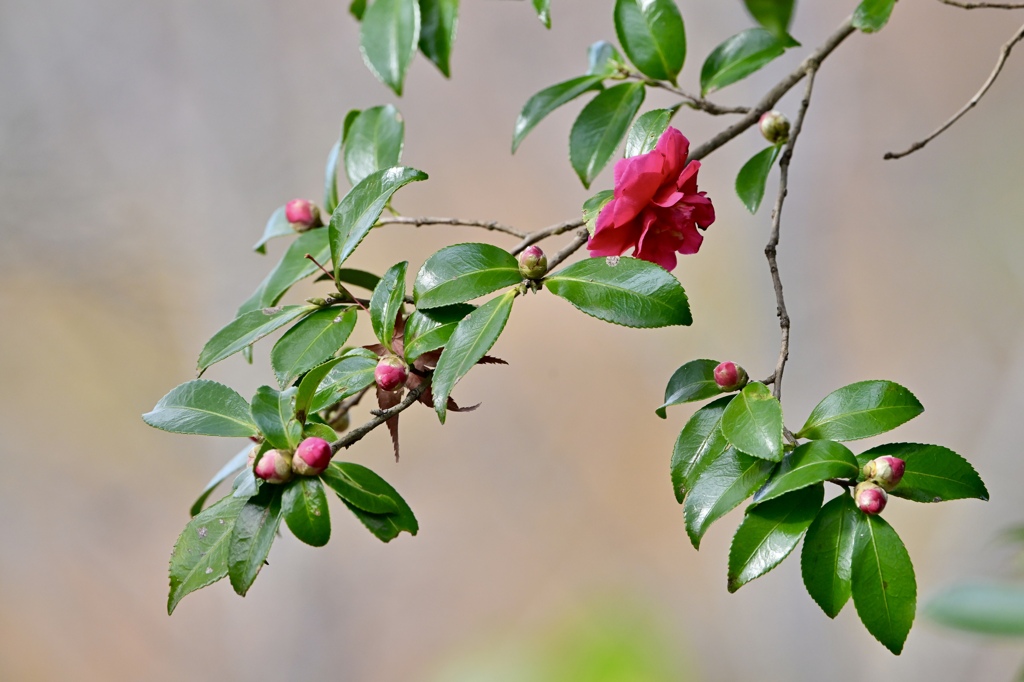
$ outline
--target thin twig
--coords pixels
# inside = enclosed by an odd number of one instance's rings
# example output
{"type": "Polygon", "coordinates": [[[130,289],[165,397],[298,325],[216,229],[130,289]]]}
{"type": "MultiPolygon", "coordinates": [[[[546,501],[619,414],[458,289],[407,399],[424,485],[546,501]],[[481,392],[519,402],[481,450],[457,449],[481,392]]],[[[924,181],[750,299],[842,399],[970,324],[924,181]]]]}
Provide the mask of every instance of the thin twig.
{"type": "Polygon", "coordinates": [[[538,230],[528,235],[510,251],[513,255],[517,255],[529,246],[552,236],[555,236],[567,232],[584,225],[584,219],[574,219],[553,225],[549,227],[538,230]]]}
{"type": "Polygon", "coordinates": [[[587,229],[582,229],[569,244],[549,259],[548,266],[548,272],[550,272],[556,267],[578,250],[588,241],[589,235],[587,229]]]}
{"type": "Polygon", "coordinates": [[[357,428],[348,432],[345,436],[331,444],[332,455],[340,450],[348,447],[360,440],[369,433],[392,417],[397,415],[415,403],[426,388],[428,384],[424,382],[415,388],[411,389],[402,402],[386,410],[377,412],[374,418],[357,428]]]}
{"type": "Polygon", "coordinates": [[[1014,45],[1024,39],[1024,25],[1022,25],[1010,40],[1002,46],[999,57],[994,68],[980,90],[955,114],[945,123],[927,137],[913,144],[903,152],[888,152],[884,155],[884,159],[897,159],[908,155],[922,148],[932,140],[939,136],[954,124],[979,102],[993,84],[1003,68],[1014,45]]]}
{"type": "Polygon", "coordinates": [[[655,87],[665,90],[683,98],[686,105],[694,109],[702,111],[712,115],[745,114],[750,112],[750,107],[729,107],[716,104],[703,98],[686,92],[666,82],[648,78],[639,73],[629,72],[628,78],[639,80],[649,87],[655,87]]]}
{"type": "Polygon", "coordinates": [[[429,225],[445,225],[475,227],[487,230],[500,232],[523,239],[528,235],[510,226],[504,225],[495,221],[480,221],[446,217],[427,217],[383,216],[378,220],[377,225],[398,224],[411,225],[417,227],[429,225]]]}
{"type": "Polygon", "coordinates": [[[981,8],[994,9],[1024,9],[1024,3],[995,3],[981,2],[975,3],[961,2],[957,0],[938,0],[943,4],[964,9],[977,9],[981,8]]]}

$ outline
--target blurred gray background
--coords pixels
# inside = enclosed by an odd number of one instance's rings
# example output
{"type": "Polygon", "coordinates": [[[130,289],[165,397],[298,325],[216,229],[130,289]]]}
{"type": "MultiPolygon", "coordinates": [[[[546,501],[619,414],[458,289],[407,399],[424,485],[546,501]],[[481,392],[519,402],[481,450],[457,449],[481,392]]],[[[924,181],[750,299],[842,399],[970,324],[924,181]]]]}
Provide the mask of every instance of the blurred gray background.
{"type": "MultiPolygon", "coordinates": [[[[0,679],[9,680],[331,679],[384,681],[569,680],[1008,680],[1024,659],[1023,647],[967,638],[918,620],[901,657],[893,658],[863,630],[851,605],[831,623],[806,596],[795,559],[731,596],[724,587],[728,545],[741,511],[712,527],[699,554],[689,545],[667,475],[672,443],[693,408],[675,407],[666,422],[653,414],[671,371],[693,357],[734,358],[757,376],[769,375],[778,348],[777,320],[764,255],[770,205],[751,218],[732,193],[735,172],[763,143],[753,130],[705,160],[700,179],[719,212],[698,256],[684,257],[675,272],[691,295],[695,326],[643,332],[599,323],[550,296],[526,297],[494,351],[511,365],[479,368],[457,387],[456,398],[483,406],[440,427],[431,411],[417,408],[403,415],[403,460],[395,465],[385,432],[377,431],[344,456],[373,467],[401,491],[419,516],[421,533],[383,546],[337,504],[331,545],[317,552],[284,533],[248,598],[238,599],[225,581],[186,598],[171,619],[165,614],[167,557],[196,493],[241,443],[164,434],[139,419],[170,388],[193,377],[196,356],[206,339],[229,320],[283,250],[279,241],[265,258],[250,251],[271,211],[294,196],[320,197],[324,159],[346,110],[394,101],[407,119],[405,162],[430,172],[431,180],[402,190],[395,203],[406,214],[495,219],[529,230],[575,217],[587,195],[567,163],[567,134],[579,102],[541,123],[513,158],[508,151],[517,111],[534,91],[585,71],[587,44],[614,36],[610,1],[554,0],[552,31],[543,30],[527,2],[465,0],[450,83],[417,57],[401,101],[372,78],[359,57],[357,28],[343,1],[0,1],[0,453],[0,514],[0,679]]],[[[1021,521],[1024,285],[1024,55],[1015,55],[984,102],[943,137],[904,161],[881,158],[932,130],[975,93],[1021,16],[956,10],[927,0],[905,0],[883,33],[852,36],[824,66],[793,168],[779,258],[794,327],[784,406],[794,428],[823,395],[845,383],[872,378],[894,379],[914,390],[928,410],[893,438],[945,444],[970,458],[988,483],[993,499],[926,506],[896,500],[885,512],[914,557],[922,601],[959,578],[1010,575],[1010,551],[996,539],[1001,527],[1021,521]]],[[[414,268],[445,243],[485,239],[510,248],[514,240],[467,229],[393,227],[371,234],[351,264],[379,272],[403,258],[414,268]]],[[[680,1],[690,37],[683,87],[696,91],[702,58],[722,39],[752,24],[739,2],[680,1]]],[[[822,41],[856,2],[801,2],[792,32],[808,49],[822,41]]],[[[272,379],[265,340],[251,368],[235,357],[207,373],[247,395],[272,379]]],[[[807,53],[802,48],[713,99],[750,104],[807,53]]],[[[674,122],[693,141],[703,141],[727,122],[684,110],[674,122]]],[[[289,301],[320,293],[313,285],[296,288],[289,301]]],[[[674,103],[653,92],[644,108],[674,103]]],[[[795,116],[798,93],[779,106],[795,116]]],[[[594,186],[611,186],[610,170],[594,186]]]]}

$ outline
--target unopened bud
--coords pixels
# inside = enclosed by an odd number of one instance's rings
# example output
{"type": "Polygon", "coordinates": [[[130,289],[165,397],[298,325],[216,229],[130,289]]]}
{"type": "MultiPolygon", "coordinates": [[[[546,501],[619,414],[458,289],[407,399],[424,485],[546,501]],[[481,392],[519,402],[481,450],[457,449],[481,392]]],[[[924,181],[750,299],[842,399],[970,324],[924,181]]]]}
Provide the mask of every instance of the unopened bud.
{"type": "Polygon", "coordinates": [[[733,391],[744,387],[748,381],[748,376],[745,370],[733,362],[728,361],[719,364],[714,370],[714,378],[717,385],[724,391],[733,391]]]}
{"type": "Polygon", "coordinates": [[[785,116],[776,110],[772,110],[762,115],[759,122],[759,126],[762,134],[766,140],[775,145],[783,144],[788,140],[790,132],[790,122],[785,116]]]}
{"type": "Polygon", "coordinates": [[[306,302],[310,303],[310,304],[322,307],[327,305],[327,301],[325,299],[318,297],[314,297],[310,298],[306,298],[306,302]]]}
{"type": "Polygon", "coordinates": [[[335,415],[331,416],[328,422],[332,429],[339,433],[346,431],[350,425],[350,419],[348,410],[346,410],[339,412],[335,415]]]}
{"type": "Polygon", "coordinates": [[[393,355],[389,355],[380,359],[374,373],[375,381],[378,387],[385,391],[392,391],[397,389],[404,385],[408,376],[408,369],[405,363],[399,358],[393,355]]]}
{"type": "Polygon", "coordinates": [[[272,449],[266,452],[259,460],[256,464],[254,471],[255,475],[269,483],[276,484],[287,482],[292,476],[291,454],[272,449]]]}
{"type": "Polygon", "coordinates": [[[316,437],[311,437],[303,440],[296,450],[292,459],[292,470],[299,475],[308,476],[318,475],[326,469],[332,457],[331,446],[326,440],[316,437]]]}
{"type": "Polygon", "coordinates": [[[905,460],[891,456],[882,456],[868,462],[863,468],[863,472],[865,479],[876,483],[889,492],[898,485],[905,472],[905,460]]]}
{"type": "Polygon", "coordinates": [[[307,199],[295,199],[286,203],[285,210],[285,217],[297,232],[304,232],[312,228],[322,226],[319,208],[307,199]]]}
{"type": "Polygon", "coordinates": [[[521,252],[518,258],[519,268],[520,273],[525,279],[535,280],[543,278],[547,271],[547,258],[541,248],[535,245],[531,245],[521,252]]]}
{"type": "Polygon", "coordinates": [[[856,486],[854,494],[855,501],[859,509],[864,513],[873,515],[878,514],[883,510],[886,505],[888,496],[885,490],[877,484],[871,481],[864,481],[856,486]]]}

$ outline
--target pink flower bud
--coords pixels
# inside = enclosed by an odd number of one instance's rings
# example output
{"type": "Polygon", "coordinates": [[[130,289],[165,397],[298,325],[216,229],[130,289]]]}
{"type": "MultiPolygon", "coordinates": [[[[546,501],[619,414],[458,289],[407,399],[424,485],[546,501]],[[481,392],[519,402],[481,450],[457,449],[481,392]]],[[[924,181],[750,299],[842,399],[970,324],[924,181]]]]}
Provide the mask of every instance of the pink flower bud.
{"type": "Polygon", "coordinates": [[[292,470],[299,475],[308,476],[318,475],[326,469],[332,457],[331,446],[326,440],[316,437],[311,437],[303,440],[296,450],[292,459],[292,470]]]}
{"type": "Polygon", "coordinates": [[[547,272],[547,258],[541,248],[535,245],[531,245],[521,252],[518,258],[520,274],[527,279],[534,280],[541,279],[547,272]]]}
{"type": "Polygon", "coordinates": [[[864,481],[856,486],[854,494],[856,504],[861,511],[867,514],[878,514],[883,510],[886,505],[888,495],[884,489],[872,481],[864,481]]]}
{"type": "Polygon", "coordinates": [[[745,370],[731,361],[720,363],[713,371],[716,384],[724,391],[733,391],[744,387],[748,381],[748,376],[745,370]]]}
{"type": "Polygon", "coordinates": [[[311,202],[305,199],[295,199],[286,203],[285,210],[285,217],[297,232],[304,232],[314,227],[318,227],[322,225],[319,208],[311,202]]]}
{"type": "Polygon", "coordinates": [[[292,472],[291,454],[272,449],[267,451],[259,460],[256,464],[254,471],[254,475],[272,484],[278,484],[286,482],[291,478],[292,472]]]}
{"type": "Polygon", "coordinates": [[[868,462],[863,468],[863,473],[866,479],[874,482],[889,492],[898,485],[905,473],[905,464],[904,460],[891,456],[882,456],[868,462]]]}
{"type": "Polygon", "coordinates": [[[790,132],[790,122],[784,115],[777,111],[773,110],[762,115],[759,122],[759,126],[762,134],[766,140],[775,145],[783,144],[788,140],[790,132]]]}
{"type": "Polygon", "coordinates": [[[393,355],[389,355],[380,359],[374,373],[375,380],[378,387],[385,391],[392,391],[397,389],[404,385],[408,376],[408,369],[405,363],[399,358],[393,355]]]}

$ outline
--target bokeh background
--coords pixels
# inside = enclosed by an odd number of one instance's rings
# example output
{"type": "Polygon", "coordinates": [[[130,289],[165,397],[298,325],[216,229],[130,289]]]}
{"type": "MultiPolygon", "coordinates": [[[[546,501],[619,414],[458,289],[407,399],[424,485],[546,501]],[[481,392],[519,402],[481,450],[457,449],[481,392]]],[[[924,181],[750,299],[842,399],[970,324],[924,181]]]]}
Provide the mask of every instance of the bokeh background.
{"type": "MultiPolygon", "coordinates": [[[[449,83],[419,56],[400,101],[373,79],[360,60],[357,28],[342,0],[7,2],[0,4],[0,380],[0,679],[11,680],[323,679],[445,682],[549,680],[998,680],[1011,678],[1024,657],[1022,646],[963,637],[919,619],[900,658],[893,658],[863,630],[851,605],[831,623],[804,593],[795,559],[731,596],[725,589],[726,554],[739,511],[712,527],[699,554],[691,548],[667,476],[672,443],[693,408],[675,407],[666,422],[653,416],[670,372],[693,357],[735,358],[758,376],[769,375],[778,348],[777,320],[764,255],[770,210],[749,217],[731,191],[736,171],[763,143],[753,130],[706,160],[700,177],[719,213],[698,256],[684,258],[675,273],[690,293],[695,326],[642,332],[602,324],[550,296],[527,297],[494,351],[511,365],[478,368],[455,391],[460,402],[484,405],[440,428],[430,410],[415,409],[403,415],[403,460],[395,465],[385,432],[377,431],[344,456],[373,467],[400,490],[420,517],[421,533],[383,546],[337,504],[331,545],[315,552],[284,532],[249,597],[240,600],[225,581],[186,598],[171,619],[165,614],[167,558],[196,493],[242,443],[171,435],[147,428],[139,417],[172,387],[194,376],[195,358],[206,339],[228,321],[283,250],[279,241],[265,258],[250,251],[271,211],[294,196],[320,197],[324,159],[346,110],[395,101],[407,119],[406,163],[429,171],[431,180],[402,190],[395,202],[404,213],[498,220],[529,230],[575,217],[587,195],[567,165],[567,135],[579,102],[541,123],[513,158],[509,153],[512,124],[528,95],[585,70],[587,44],[614,37],[610,1],[555,0],[552,31],[544,31],[526,1],[466,0],[449,83]]],[[[987,481],[993,499],[926,506],[896,500],[886,512],[914,557],[922,601],[961,578],[1008,576],[1013,552],[997,540],[1000,528],[1021,521],[1024,300],[1024,56],[1014,56],[986,100],[946,135],[904,161],[882,161],[882,154],[927,134],[975,92],[1020,18],[1004,12],[965,12],[925,0],[907,0],[882,34],[853,36],[826,62],[794,162],[779,257],[794,327],[784,402],[789,426],[798,426],[819,398],[842,384],[872,378],[891,378],[913,389],[928,409],[894,438],[946,444],[969,458],[987,481]]],[[[370,235],[352,265],[379,272],[400,259],[418,264],[442,244],[485,239],[510,247],[514,240],[467,229],[393,227],[370,235]]],[[[702,58],[722,39],[752,24],[739,2],[681,1],[691,54],[682,81],[695,91],[702,58]]],[[[819,43],[856,3],[801,2],[792,31],[809,48],[819,43]]],[[[235,357],[207,373],[247,395],[272,379],[264,340],[251,367],[235,357]]],[[[807,52],[797,49],[761,73],[715,96],[722,103],[751,103],[807,52]]],[[[726,121],[684,110],[674,123],[696,142],[713,134],[726,121]]],[[[794,92],[779,107],[793,117],[800,95],[794,92]]],[[[309,285],[292,292],[295,301],[321,292],[309,285]]],[[[674,102],[652,93],[645,108],[674,102]]]]}

